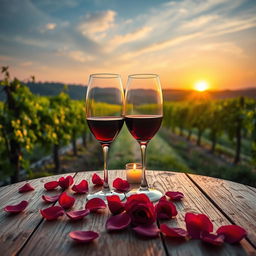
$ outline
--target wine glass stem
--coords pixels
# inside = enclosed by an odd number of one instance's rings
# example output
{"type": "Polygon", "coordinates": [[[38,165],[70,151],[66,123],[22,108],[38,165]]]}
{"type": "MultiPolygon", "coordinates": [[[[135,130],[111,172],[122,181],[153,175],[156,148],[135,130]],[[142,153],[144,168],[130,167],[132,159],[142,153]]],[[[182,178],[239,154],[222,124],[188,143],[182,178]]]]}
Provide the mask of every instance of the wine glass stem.
{"type": "Polygon", "coordinates": [[[146,154],[147,144],[143,144],[145,143],[141,144],[140,145],[141,150],[142,162],[142,171],[143,171],[142,175],[142,179],[140,187],[140,190],[148,190],[148,185],[146,177],[146,154]]]}
{"type": "Polygon", "coordinates": [[[102,145],[103,152],[104,162],[104,178],[103,191],[105,192],[109,192],[110,190],[108,182],[108,156],[109,146],[107,145],[102,145]]]}

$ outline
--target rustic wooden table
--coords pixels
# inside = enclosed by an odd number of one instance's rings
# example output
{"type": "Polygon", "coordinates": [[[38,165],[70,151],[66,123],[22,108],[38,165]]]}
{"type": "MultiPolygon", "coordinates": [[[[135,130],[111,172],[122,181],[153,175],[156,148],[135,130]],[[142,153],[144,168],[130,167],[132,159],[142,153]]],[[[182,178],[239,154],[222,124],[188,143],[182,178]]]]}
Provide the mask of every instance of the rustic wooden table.
{"type": "MultiPolygon", "coordinates": [[[[105,223],[110,214],[106,209],[104,213],[92,214],[79,221],[73,222],[64,216],[55,221],[45,221],[38,210],[48,207],[41,199],[42,194],[55,195],[57,191],[49,192],[45,191],[43,184],[49,181],[56,180],[61,176],[65,176],[69,174],[46,177],[29,181],[35,190],[22,194],[18,193],[18,188],[22,186],[24,182],[11,185],[0,188],[0,205],[2,210],[7,204],[16,204],[23,200],[28,200],[29,204],[25,211],[16,215],[8,215],[3,209],[0,213],[0,255],[45,255],[49,256],[64,255],[113,255],[121,256],[130,255],[135,256],[150,255],[154,256],[161,255],[256,255],[256,188],[228,181],[196,175],[163,171],[147,171],[149,184],[164,192],[170,190],[183,192],[185,196],[182,201],[176,203],[178,214],[176,218],[166,222],[171,226],[185,228],[184,217],[185,213],[189,211],[206,214],[213,221],[215,230],[221,225],[236,224],[242,226],[248,231],[248,237],[242,240],[239,246],[226,244],[220,247],[206,244],[198,240],[180,241],[167,239],[162,236],[156,239],[140,239],[130,229],[115,233],[107,233],[105,229],[105,223]],[[68,233],[75,230],[92,230],[100,233],[100,238],[89,244],[77,244],[69,238],[68,233]]],[[[92,172],[70,173],[77,184],[81,179],[91,180],[92,172]]],[[[125,170],[109,170],[110,185],[115,177],[125,178],[125,170]]],[[[76,195],[75,209],[84,209],[86,195],[76,195]]],[[[90,186],[91,190],[95,188],[90,186]]]]}

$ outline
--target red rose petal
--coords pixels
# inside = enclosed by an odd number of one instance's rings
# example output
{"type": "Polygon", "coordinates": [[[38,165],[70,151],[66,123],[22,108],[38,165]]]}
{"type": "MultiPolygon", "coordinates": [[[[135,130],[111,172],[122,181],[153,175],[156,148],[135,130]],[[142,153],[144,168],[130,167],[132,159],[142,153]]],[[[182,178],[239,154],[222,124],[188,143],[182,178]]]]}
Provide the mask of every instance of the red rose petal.
{"type": "Polygon", "coordinates": [[[200,239],[200,236],[201,232],[205,232],[209,233],[213,231],[213,225],[209,218],[206,215],[202,214],[186,213],[185,217],[186,227],[189,234],[192,238],[196,239],[200,239]]]}
{"type": "Polygon", "coordinates": [[[132,221],[132,224],[136,226],[141,225],[147,225],[151,224],[155,222],[156,216],[155,208],[153,204],[145,194],[138,194],[134,195],[131,195],[127,200],[125,204],[125,209],[126,211],[129,215],[132,221]]]}
{"type": "Polygon", "coordinates": [[[94,173],[92,177],[92,182],[94,185],[101,186],[104,184],[104,180],[100,178],[100,176],[95,173],[94,173]]]}
{"type": "Polygon", "coordinates": [[[177,215],[177,211],[176,207],[172,202],[165,200],[162,199],[162,200],[158,202],[158,203],[155,207],[155,209],[157,216],[158,219],[170,219],[175,216],[177,215]]]}
{"type": "Polygon", "coordinates": [[[164,194],[169,197],[170,197],[171,200],[181,200],[184,196],[184,194],[180,192],[169,191],[164,194]]]}
{"type": "Polygon", "coordinates": [[[63,192],[59,197],[58,201],[61,206],[66,209],[72,207],[75,201],[75,198],[70,196],[65,192],[63,192]]]}
{"type": "Polygon", "coordinates": [[[83,218],[89,214],[91,212],[87,209],[83,210],[75,211],[66,212],[66,214],[70,219],[75,220],[79,220],[83,218]]]}
{"type": "Polygon", "coordinates": [[[70,176],[65,177],[61,177],[58,182],[62,189],[66,189],[71,185],[72,185],[74,181],[72,176],[68,175],[70,176]]]}
{"type": "Polygon", "coordinates": [[[161,224],[160,227],[160,231],[168,237],[180,237],[184,238],[188,236],[188,232],[185,230],[181,228],[175,228],[169,227],[165,224],[161,224]]]}
{"type": "Polygon", "coordinates": [[[115,195],[112,195],[107,197],[108,205],[110,212],[115,215],[116,214],[118,214],[124,211],[124,205],[121,201],[119,196],[115,195]]]}
{"type": "Polygon", "coordinates": [[[49,182],[48,182],[44,184],[44,188],[47,190],[53,190],[59,186],[59,182],[57,181],[51,181],[49,182]]]}
{"type": "Polygon", "coordinates": [[[72,231],[74,232],[70,232],[69,235],[72,239],[78,242],[83,242],[85,243],[90,242],[94,240],[99,237],[99,234],[97,232],[91,231],[72,231]]]}
{"type": "Polygon", "coordinates": [[[51,207],[41,210],[40,211],[41,214],[45,219],[50,220],[54,220],[58,218],[59,217],[64,215],[64,211],[62,207],[58,206],[51,206],[51,207]]]}
{"type": "Polygon", "coordinates": [[[92,198],[94,199],[90,199],[85,205],[85,208],[89,210],[91,211],[89,212],[96,212],[97,210],[104,209],[108,206],[106,204],[102,199],[98,198],[92,198]]]}
{"type": "Polygon", "coordinates": [[[159,202],[163,201],[167,201],[167,200],[166,196],[162,196],[159,200],[159,202]]]}
{"type": "Polygon", "coordinates": [[[86,180],[82,180],[79,184],[75,185],[72,186],[72,190],[79,194],[83,194],[88,192],[88,182],[86,180]]]}
{"type": "Polygon", "coordinates": [[[150,200],[147,195],[143,194],[134,194],[130,196],[127,199],[126,205],[127,203],[128,205],[131,201],[132,203],[136,201],[138,202],[149,203],[150,203],[150,200]]]}
{"type": "Polygon", "coordinates": [[[18,213],[22,211],[26,208],[29,203],[28,201],[24,200],[25,201],[21,201],[19,204],[13,205],[9,205],[4,208],[5,211],[11,213],[18,213]]]}
{"type": "Polygon", "coordinates": [[[137,234],[145,237],[154,238],[159,236],[160,231],[156,225],[154,224],[150,224],[152,225],[141,225],[134,228],[133,229],[137,234]]]}
{"type": "Polygon", "coordinates": [[[109,231],[113,231],[122,230],[128,227],[131,222],[131,220],[128,214],[126,213],[122,213],[117,215],[112,216],[107,220],[106,225],[106,229],[109,231]]]}
{"type": "Polygon", "coordinates": [[[42,194],[42,198],[45,202],[49,203],[53,203],[58,201],[60,195],[51,196],[43,195],[42,194]]]}
{"type": "Polygon", "coordinates": [[[126,192],[130,189],[130,185],[127,180],[124,180],[120,178],[116,178],[113,182],[113,187],[118,191],[122,192],[126,192]]]}
{"type": "Polygon", "coordinates": [[[246,237],[247,233],[245,229],[237,225],[224,225],[226,226],[222,226],[216,231],[218,235],[224,235],[224,241],[230,243],[234,243],[241,242],[239,241],[245,237],[246,237]]]}
{"type": "Polygon", "coordinates": [[[34,188],[28,183],[26,183],[26,184],[19,188],[19,193],[22,193],[34,190],[34,188]]]}
{"type": "Polygon", "coordinates": [[[206,232],[202,232],[200,236],[200,239],[205,242],[208,243],[215,245],[222,245],[224,242],[224,235],[219,235],[211,234],[206,232]]]}

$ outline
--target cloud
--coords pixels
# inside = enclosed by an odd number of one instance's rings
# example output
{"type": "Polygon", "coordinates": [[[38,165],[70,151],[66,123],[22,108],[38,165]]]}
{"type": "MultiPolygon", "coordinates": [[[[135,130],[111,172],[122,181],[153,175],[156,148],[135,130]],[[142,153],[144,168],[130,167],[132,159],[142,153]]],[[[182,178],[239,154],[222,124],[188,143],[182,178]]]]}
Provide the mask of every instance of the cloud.
{"type": "Polygon", "coordinates": [[[45,28],[48,30],[54,30],[56,28],[57,24],[55,23],[50,23],[46,24],[45,28]]]}
{"type": "Polygon", "coordinates": [[[184,35],[168,40],[160,42],[155,43],[146,47],[143,47],[142,49],[135,51],[134,52],[125,54],[122,58],[125,60],[127,60],[131,58],[136,57],[142,54],[155,52],[179,45],[180,45],[185,42],[201,36],[201,34],[202,33],[198,32],[193,34],[184,35]]]}
{"type": "Polygon", "coordinates": [[[21,36],[16,36],[15,35],[14,40],[17,42],[25,45],[38,47],[42,48],[46,48],[49,44],[49,41],[47,40],[41,40],[41,39],[34,37],[36,38],[31,38],[27,37],[25,38],[21,36]]]}
{"type": "Polygon", "coordinates": [[[85,52],[79,51],[69,51],[68,54],[69,57],[74,60],[79,62],[84,63],[90,61],[94,59],[93,57],[89,55],[84,53],[85,52]]]}
{"type": "Polygon", "coordinates": [[[210,22],[215,21],[220,16],[216,15],[209,15],[205,16],[202,16],[198,18],[192,20],[185,23],[180,27],[184,28],[189,29],[195,28],[198,28],[204,25],[206,25],[210,22]]]}
{"type": "Polygon", "coordinates": [[[20,63],[20,66],[24,67],[28,67],[33,65],[34,63],[31,61],[27,61],[20,63]]]}
{"type": "Polygon", "coordinates": [[[243,49],[235,44],[234,42],[218,42],[214,43],[210,43],[206,44],[200,46],[200,51],[211,52],[216,52],[219,54],[228,54],[232,56],[232,57],[235,56],[241,58],[242,58],[246,57],[243,49]]]}
{"type": "Polygon", "coordinates": [[[67,48],[64,47],[63,49],[58,49],[56,53],[56,55],[63,56],[67,57],[79,63],[85,63],[94,60],[94,58],[93,56],[89,54],[84,51],[76,50],[71,50],[67,48]]]}
{"type": "Polygon", "coordinates": [[[81,34],[90,38],[96,41],[98,41],[106,36],[106,32],[112,27],[114,26],[115,16],[116,16],[116,12],[112,10],[105,10],[107,11],[95,12],[87,13],[85,16],[83,21],[79,24],[77,28],[81,33],[81,34]]]}
{"type": "Polygon", "coordinates": [[[109,40],[108,40],[107,44],[109,45],[106,48],[110,51],[124,44],[126,44],[132,42],[137,41],[144,38],[152,31],[152,27],[146,26],[126,34],[120,35],[116,35],[109,40]]]}

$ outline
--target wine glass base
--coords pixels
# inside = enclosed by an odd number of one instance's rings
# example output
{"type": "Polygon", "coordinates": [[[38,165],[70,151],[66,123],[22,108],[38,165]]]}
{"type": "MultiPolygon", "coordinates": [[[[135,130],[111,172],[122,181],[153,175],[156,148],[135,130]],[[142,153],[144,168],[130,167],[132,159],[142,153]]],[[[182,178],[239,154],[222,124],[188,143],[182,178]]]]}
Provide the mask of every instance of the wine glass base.
{"type": "Polygon", "coordinates": [[[104,191],[101,191],[97,192],[93,194],[88,194],[87,196],[87,200],[89,200],[95,198],[99,198],[105,201],[106,203],[107,201],[106,197],[109,196],[115,195],[119,196],[119,197],[121,201],[125,199],[125,194],[121,193],[118,193],[114,191],[110,191],[106,192],[104,191]]]}
{"type": "Polygon", "coordinates": [[[154,202],[159,200],[163,195],[161,192],[155,189],[142,190],[138,189],[134,189],[130,191],[126,194],[126,196],[127,198],[132,195],[137,194],[144,194],[148,196],[151,202],[154,202]]]}

